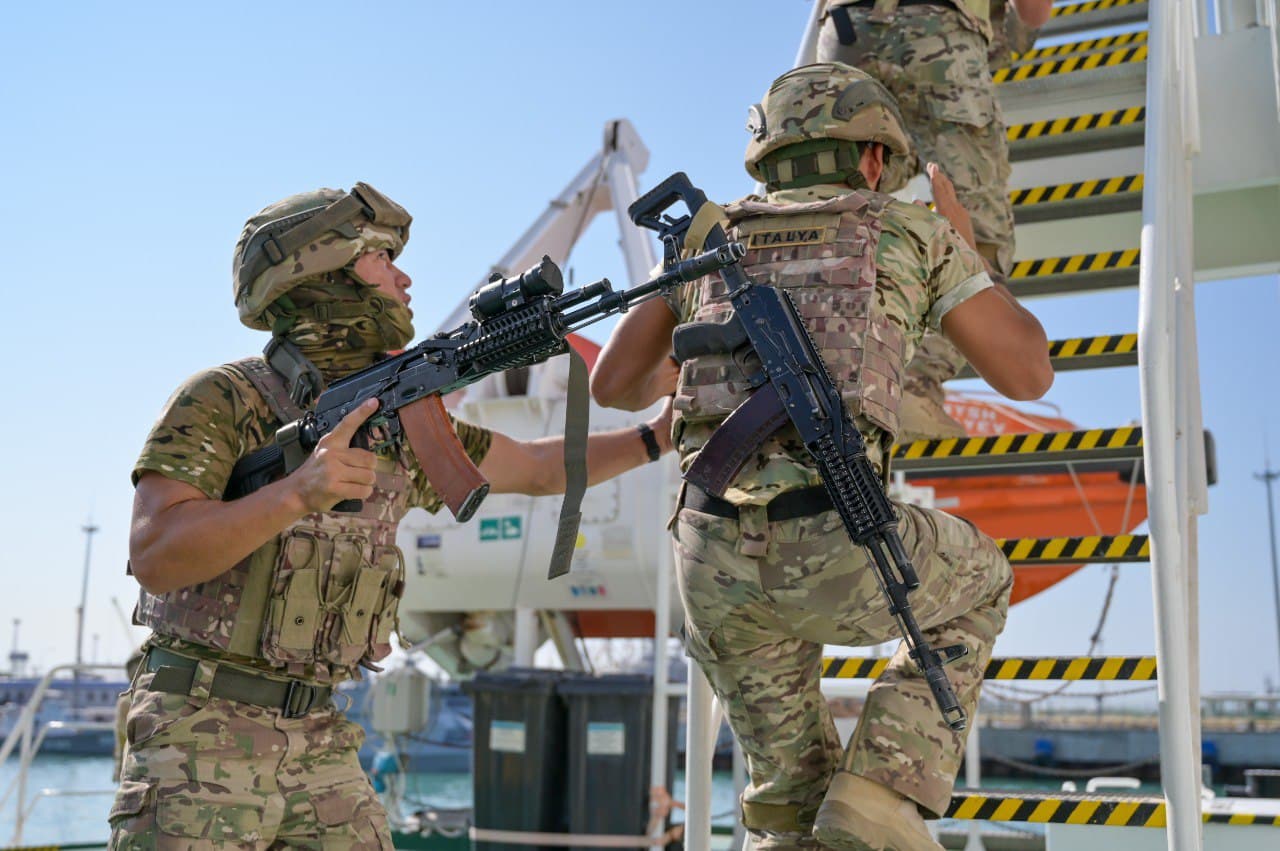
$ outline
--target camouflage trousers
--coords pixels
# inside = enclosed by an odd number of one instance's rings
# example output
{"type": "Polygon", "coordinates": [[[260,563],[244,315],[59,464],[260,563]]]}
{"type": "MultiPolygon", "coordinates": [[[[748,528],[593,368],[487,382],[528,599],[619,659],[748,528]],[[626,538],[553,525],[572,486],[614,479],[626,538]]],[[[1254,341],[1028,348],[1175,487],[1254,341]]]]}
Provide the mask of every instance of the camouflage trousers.
{"type": "Polygon", "coordinates": [[[934,332],[926,332],[904,373],[897,440],[902,443],[918,440],[963,437],[966,433],[962,425],[947,414],[944,407],[945,397],[943,382],[953,378],[966,364],[965,358],[945,336],[934,332]]]}
{"type": "Polygon", "coordinates": [[[922,170],[925,162],[936,161],[953,181],[959,201],[970,212],[979,250],[1003,275],[1010,271],[1014,251],[1013,214],[1008,195],[1010,168],[1005,128],[988,65],[988,44],[982,35],[965,25],[959,11],[941,4],[898,7],[890,22],[869,21],[870,7],[847,7],[855,38],[852,44],[842,44],[830,13],[824,20],[817,49],[817,61],[838,61],[861,69],[875,76],[896,97],[914,148],[911,160],[901,166],[891,163],[881,185],[892,192],[922,170]]]}
{"type": "Polygon", "coordinates": [[[144,849],[148,851],[276,848],[390,850],[393,846],[384,811],[356,756],[365,733],[331,704],[294,719],[283,718],[278,710],[207,696],[216,664],[206,661],[199,664],[190,696],[148,690],[154,673],[139,674],[127,720],[127,747],[120,785],[110,813],[111,849],[144,849]]]}
{"type": "MultiPolygon", "coordinates": [[[[681,508],[677,522],[678,581],[686,612],[686,648],[707,676],[747,759],[751,779],[742,799],[742,816],[759,849],[813,848],[809,832],[833,774],[840,769],[880,783],[915,801],[926,815],[937,817],[947,808],[966,738],[945,726],[926,682],[900,646],[882,676],[872,685],[855,731],[843,753],[828,705],[819,688],[823,645],[866,646],[892,640],[900,636],[863,550],[852,546],[835,512],[769,523],[761,506],[743,506],[736,521],[681,508]]],[[[1005,623],[1013,570],[994,542],[967,522],[938,511],[898,503],[899,531],[922,583],[909,597],[918,622],[934,647],[963,644],[970,655],[947,666],[947,674],[966,711],[973,713],[993,642],[1005,623]]]]}

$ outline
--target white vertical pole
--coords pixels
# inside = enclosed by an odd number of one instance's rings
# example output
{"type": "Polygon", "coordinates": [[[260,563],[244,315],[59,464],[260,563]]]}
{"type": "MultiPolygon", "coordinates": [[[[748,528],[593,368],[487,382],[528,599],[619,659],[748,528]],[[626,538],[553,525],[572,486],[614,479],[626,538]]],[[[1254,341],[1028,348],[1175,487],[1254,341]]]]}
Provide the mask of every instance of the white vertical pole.
{"type": "MultiPolygon", "coordinates": [[[[977,707],[969,720],[969,729],[966,744],[965,766],[966,786],[970,789],[978,789],[981,785],[981,768],[980,737],[977,711],[977,707]]],[[[981,823],[976,820],[970,820],[968,826],[968,836],[964,851],[985,851],[985,847],[981,838],[981,823]]]]}
{"type": "Polygon", "coordinates": [[[537,646],[537,635],[538,627],[536,610],[528,607],[516,607],[515,612],[514,663],[516,667],[532,667],[534,663],[534,657],[537,646]]]}
{"type": "Polygon", "coordinates": [[[1184,178],[1185,153],[1181,121],[1181,86],[1187,83],[1176,75],[1178,16],[1187,0],[1153,4],[1150,13],[1150,52],[1146,106],[1148,115],[1139,286],[1139,358],[1152,570],[1159,683],[1161,773],[1168,806],[1168,839],[1170,851],[1200,851],[1201,843],[1199,758],[1192,759],[1193,725],[1188,697],[1192,692],[1189,652],[1185,524],[1185,504],[1179,499],[1177,362],[1176,341],[1178,322],[1173,288],[1177,269],[1177,204],[1189,204],[1189,187],[1184,178]]]}
{"type": "Polygon", "coordinates": [[[814,63],[816,56],[816,47],[819,37],[826,0],[814,0],[813,8],[802,37],[794,62],[792,67],[797,67],[814,63]]]}
{"type": "MultiPolygon", "coordinates": [[[[669,637],[671,630],[671,587],[674,557],[674,540],[661,542],[658,547],[657,572],[655,594],[655,622],[653,664],[653,694],[651,740],[651,767],[650,788],[667,787],[668,731],[669,727],[668,706],[669,637]]],[[[671,471],[674,465],[664,458],[661,481],[660,506],[665,513],[671,509],[671,471]]],[[[660,835],[666,827],[660,821],[655,824],[654,835],[660,835]]]]}
{"type": "MultiPolygon", "coordinates": [[[[748,766],[740,741],[735,736],[733,745],[732,758],[732,766],[734,797],[734,801],[741,801],[747,785],[749,781],[748,766]]],[[[749,846],[747,841],[748,837],[745,826],[740,818],[735,820],[731,849],[747,849],[749,846]]]]}
{"type": "Polygon", "coordinates": [[[714,722],[718,715],[710,685],[697,663],[689,665],[687,710],[685,785],[686,810],[684,846],[686,851],[709,851],[711,834],[711,798],[712,764],[716,731],[714,722]]]}

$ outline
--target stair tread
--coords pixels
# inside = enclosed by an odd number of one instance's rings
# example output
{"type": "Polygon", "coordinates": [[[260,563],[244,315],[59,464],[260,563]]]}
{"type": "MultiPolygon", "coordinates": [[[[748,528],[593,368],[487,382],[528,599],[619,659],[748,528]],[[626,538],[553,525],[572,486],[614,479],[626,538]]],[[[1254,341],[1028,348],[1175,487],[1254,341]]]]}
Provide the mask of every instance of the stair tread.
{"type": "MultiPolygon", "coordinates": [[[[1129,681],[1151,681],[1156,679],[1156,658],[1152,656],[1129,656],[1083,657],[1061,656],[1057,657],[995,657],[989,661],[984,671],[984,680],[1035,680],[1080,681],[1084,680],[1129,681]]],[[[889,663],[889,658],[825,656],[822,660],[821,678],[826,679],[855,679],[879,677],[889,663]]]]}
{"type": "Polygon", "coordinates": [[[1090,563],[1143,562],[1150,560],[1150,546],[1149,535],[1127,535],[996,539],[997,544],[1012,564],[1035,565],[1090,563]]]}
{"type": "Polygon", "coordinates": [[[1054,184],[1012,190],[1009,195],[1016,224],[1026,224],[1066,218],[1100,215],[1141,209],[1144,181],[1143,173],[1113,177],[1095,178],[1068,183],[1054,184]]]}
{"type": "Polygon", "coordinates": [[[999,69],[992,75],[996,86],[1059,75],[1064,75],[1143,62],[1147,60],[1148,48],[1145,43],[1099,52],[1048,59],[1040,62],[999,69]]]}
{"type": "Polygon", "coordinates": [[[1093,29],[1138,23],[1148,20],[1148,0],[1091,0],[1087,2],[1054,5],[1050,19],[1040,30],[1041,36],[1055,36],[1066,35],[1093,29]]]}
{"type": "Polygon", "coordinates": [[[959,469],[972,470],[976,467],[986,469],[1027,466],[1041,467],[1047,464],[1087,464],[1141,458],[1143,438],[1141,426],[1054,432],[1039,432],[925,440],[895,445],[892,450],[892,469],[921,476],[959,469]]]}

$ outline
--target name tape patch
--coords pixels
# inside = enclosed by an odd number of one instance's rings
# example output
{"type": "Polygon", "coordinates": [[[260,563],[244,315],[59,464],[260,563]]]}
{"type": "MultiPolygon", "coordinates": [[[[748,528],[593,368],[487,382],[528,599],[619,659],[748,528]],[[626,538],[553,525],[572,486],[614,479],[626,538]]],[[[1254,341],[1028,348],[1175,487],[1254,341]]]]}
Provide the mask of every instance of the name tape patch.
{"type": "Polygon", "coordinates": [[[823,227],[776,230],[763,230],[752,233],[749,238],[748,247],[754,249],[821,244],[827,241],[827,228],[823,227]]]}

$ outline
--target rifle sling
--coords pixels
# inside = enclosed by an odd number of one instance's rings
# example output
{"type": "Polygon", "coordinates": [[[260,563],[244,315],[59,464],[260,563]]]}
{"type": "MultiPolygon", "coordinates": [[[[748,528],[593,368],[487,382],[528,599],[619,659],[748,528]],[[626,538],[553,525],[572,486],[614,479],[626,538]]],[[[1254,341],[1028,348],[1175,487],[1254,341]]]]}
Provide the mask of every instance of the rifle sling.
{"type": "Polygon", "coordinates": [[[569,345],[570,368],[567,392],[564,435],[565,491],[557,527],[557,532],[547,579],[554,579],[569,572],[573,553],[576,548],[581,518],[581,504],[587,485],[587,437],[589,422],[587,371],[585,362],[575,349],[569,345]]]}
{"type": "Polygon", "coordinates": [[[684,475],[685,480],[716,497],[721,497],[743,466],[764,440],[789,421],[789,416],[776,391],[770,383],[761,386],[723,421],[703,447],[684,475]]]}

